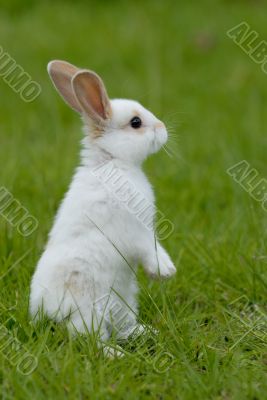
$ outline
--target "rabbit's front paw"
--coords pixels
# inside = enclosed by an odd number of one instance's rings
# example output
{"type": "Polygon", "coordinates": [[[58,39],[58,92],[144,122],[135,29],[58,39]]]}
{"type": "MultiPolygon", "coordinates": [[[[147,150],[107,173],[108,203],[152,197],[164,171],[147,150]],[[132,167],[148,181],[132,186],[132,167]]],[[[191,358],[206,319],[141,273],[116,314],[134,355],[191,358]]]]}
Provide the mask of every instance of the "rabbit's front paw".
{"type": "Polygon", "coordinates": [[[176,273],[176,269],[173,263],[167,253],[163,252],[162,253],[158,259],[158,272],[161,278],[166,278],[166,279],[172,276],[176,273]]]}
{"type": "Polygon", "coordinates": [[[157,251],[157,254],[155,258],[146,269],[149,275],[153,278],[162,278],[167,279],[174,275],[176,273],[176,269],[174,265],[166,251],[161,247],[159,247],[157,251]]]}

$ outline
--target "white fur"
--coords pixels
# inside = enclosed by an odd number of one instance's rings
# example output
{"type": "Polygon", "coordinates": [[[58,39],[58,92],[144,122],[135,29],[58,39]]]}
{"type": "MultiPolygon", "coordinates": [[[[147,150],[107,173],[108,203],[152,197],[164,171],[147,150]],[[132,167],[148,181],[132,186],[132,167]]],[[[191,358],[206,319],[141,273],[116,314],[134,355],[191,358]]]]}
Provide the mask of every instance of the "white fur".
{"type": "Polygon", "coordinates": [[[68,317],[69,325],[81,332],[99,329],[102,339],[107,340],[113,328],[117,330],[119,336],[126,337],[137,327],[136,317],[138,308],[136,299],[138,288],[135,273],[138,264],[141,263],[147,272],[153,276],[169,277],[175,273],[175,268],[169,256],[159,243],[155,244],[154,232],[149,229],[120,203],[92,172],[98,166],[107,161],[111,161],[143,195],[145,199],[154,204],[153,190],[141,168],[142,161],[150,154],[158,151],[167,139],[167,133],[164,125],[152,114],[135,101],[118,99],[110,101],[112,117],[106,126],[102,137],[93,138],[91,134],[92,126],[91,120],[84,114],[85,134],[81,156],[82,162],[76,171],[69,189],[59,209],[45,250],[37,266],[31,285],[30,312],[34,318],[40,308],[50,317],[60,321],[68,317]],[[129,327],[121,332],[117,315],[112,315],[108,294],[121,305],[120,316],[124,313],[132,316],[127,320],[129,327]],[[137,112],[143,122],[143,129],[140,133],[129,125],[129,121],[137,112]],[[102,297],[108,299],[105,304],[106,309],[111,311],[100,322],[98,308],[103,311],[103,302],[99,301],[102,297]]]}

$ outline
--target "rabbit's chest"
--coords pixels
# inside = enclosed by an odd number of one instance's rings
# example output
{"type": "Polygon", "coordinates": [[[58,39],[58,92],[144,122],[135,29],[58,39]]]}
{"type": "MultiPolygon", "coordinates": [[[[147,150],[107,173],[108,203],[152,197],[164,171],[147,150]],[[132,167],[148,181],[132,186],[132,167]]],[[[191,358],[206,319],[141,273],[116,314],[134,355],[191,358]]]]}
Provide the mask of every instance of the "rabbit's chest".
{"type": "Polygon", "coordinates": [[[146,226],[151,227],[153,223],[155,211],[154,199],[154,195],[150,185],[145,179],[141,180],[139,176],[135,181],[134,177],[129,177],[128,179],[117,183],[118,184],[108,189],[110,216],[112,216],[116,223],[117,228],[126,234],[128,232],[132,232],[135,228],[140,230],[140,227],[146,226]]]}

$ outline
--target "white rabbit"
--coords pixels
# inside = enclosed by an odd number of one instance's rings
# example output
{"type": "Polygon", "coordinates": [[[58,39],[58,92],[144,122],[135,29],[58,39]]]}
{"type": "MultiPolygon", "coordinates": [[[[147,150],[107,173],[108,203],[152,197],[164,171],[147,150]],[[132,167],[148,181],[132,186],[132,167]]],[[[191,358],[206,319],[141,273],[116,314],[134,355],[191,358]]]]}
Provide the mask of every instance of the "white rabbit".
{"type": "Polygon", "coordinates": [[[112,163],[113,172],[120,173],[142,197],[154,207],[154,195],[150,184],[141,169],[141,163],[149,154],[157,152],[167,140],[167,132],[163,123],[136,101],[119,99],[109,100],[104,84],[98,75],[92,71],[80,69],[64,61],[53,61],[48,64],[48,72],[56,88],[65,101],[83,117],[85,135],[81,157],[82,161],[75,174],[69,189],[60,207],[50,234],[48,243],[35,271],[31,285],[30,312],[33,317],[38,316],[41,308],[45,314],[57,321],[67,320],[70,327],[80,332],[98,330],[102,341],[107,340],[112,331],[116,330],[118,338],[126,338],[135,330],[142,330],[136,319],[138,286],[135,271],[140,262],[150,276],[170,277],[176,270],[169,256],[156,239],[154,230],[150,228],[117,198],[115,193],[118,189],[113,179],[114,192],[101,181],[101,169],[104,165],[103,173],[107,175],[106,165],[112,163]]]}

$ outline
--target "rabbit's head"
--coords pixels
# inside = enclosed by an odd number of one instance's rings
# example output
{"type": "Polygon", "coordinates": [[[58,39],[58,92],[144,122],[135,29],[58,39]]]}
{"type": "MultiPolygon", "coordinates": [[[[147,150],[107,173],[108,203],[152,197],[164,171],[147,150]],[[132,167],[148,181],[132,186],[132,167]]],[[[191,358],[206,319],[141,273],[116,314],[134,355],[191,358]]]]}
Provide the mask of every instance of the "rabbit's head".
{"type": "Polygon", "coordinates": [[[57,90],[70,107],[82,115],[89,138],[91,146],[95,146],[111,155],[109,156],[134,163],[140,163],[150,154],[157,152],[160,148],[167,140],[167,132],[164,124],[159,120],[155,116],[136,101],[123,99],[117,99],[109,100],[104,84],[100,77],[95,73],[91,71],[78,68],[66,62],[57,60],[48,63],[48,72],[57,90]]]}

